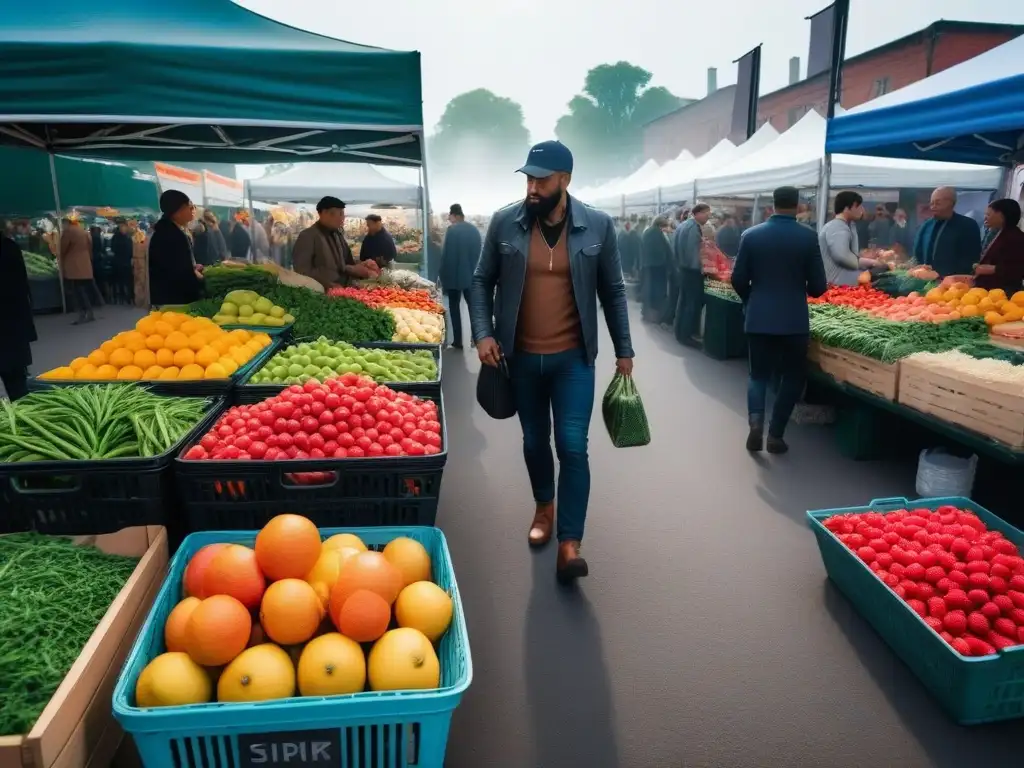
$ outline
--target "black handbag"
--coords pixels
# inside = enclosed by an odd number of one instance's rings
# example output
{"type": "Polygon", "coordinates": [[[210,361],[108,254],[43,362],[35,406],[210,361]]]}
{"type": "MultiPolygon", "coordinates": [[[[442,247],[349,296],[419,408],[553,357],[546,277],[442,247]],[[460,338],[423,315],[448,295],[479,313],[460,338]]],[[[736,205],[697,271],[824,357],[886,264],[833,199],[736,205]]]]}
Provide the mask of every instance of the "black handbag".
{"type": "Polygon", "coordinates": [[[491,418],[501,420],[513,417],[517,414],[510,373],[506,359],[502,357],[497,366],[482,364],[477,382],[476,395],[478,403],[491,418]]]}

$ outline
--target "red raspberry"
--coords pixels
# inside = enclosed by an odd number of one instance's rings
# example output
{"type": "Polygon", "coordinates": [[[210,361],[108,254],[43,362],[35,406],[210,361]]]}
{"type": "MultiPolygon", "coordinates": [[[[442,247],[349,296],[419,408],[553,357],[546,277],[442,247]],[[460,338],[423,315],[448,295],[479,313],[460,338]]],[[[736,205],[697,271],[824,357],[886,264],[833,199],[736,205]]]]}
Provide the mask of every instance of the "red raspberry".
{"type": "Polygon", "coordinates": [[[985,559],[983,549],[979,546],[971,546],[965,554],[964,558],[968,563],[985,559]]]}
{"type": "Polygon", "coordinates": [[[877,553],[875,562],[876,562],[884,569],[888,570],[894,562],[893,557],[886,551],[875,550],[877,553]]]}
{"type": "Polygon", "coordinates": [[[1008,584],[1009,588],[1018,591],[1024,592],[1024,575],[1014,575],[1009,579],[1008,584]]]}
{"type": "Polygon", "coordinates": [[[878,553],[888,553],[891,547],[883,538],[876,538],[869,540],[868,545],[878,553]]]}
{"type": "Polygon", "coordinates": [[[928,616],[923,619],[934,631],[938,632],[943,629],[943,625],[941,620],[932,616],[928,616]]]}
{"type": "Polygon", "coordinates": [[[1010,647],[1016,646],[1017,642],[994,631],[987,634],[987,641],[998,651],[1010,647]]]}
{"type": "Polygon", "coordinates": [[[904,592],[906,599],[911,599],[916,598],[917,590],[917,583],[909,579],[905,579],[900,582],[899,586],[904,592]]]}
{"type": "Polygon", "coordinates": [[[938,584],[942,579],[946,578],[946,573],[941,566],[936,565],[926,569],[924,576],[925,580],[933,584],[938,584]]]}
{"type": "Polygon", "coordinates": [[[905,566],[900,563],[897,559],[888,569],[891,573],[897,576],[902,579],[905,572],[905,566]]]}
{"type": "Polygon", "coordinates": [[[967,566],[967,571],[968,575],[975,573],[989,574],[991,568],[991,564],[984,560],[975,560],[969,562],[967,566]]]}
{"type": "Polygon", "coordinates": [[[967,617],[967,624],[969,631],[981,637],[986,636],[991,629],[989,621],[984,614],[977,612],[972,612],[967,617]]]}
{"type": "Polygon", "coordinates": [[[956,652],[963,656],[971,656],[971,651],[970,647],[964,638],[958,637],[953,639],[950,644],[956,652]]]}
{"type": "Polygon", "coordinates": [[[970,655],[976,657],[996,654],[996,649],[987,642],[979,638],[969,635],[964,637],[970,649],[970,655]]]}
{"type": "Polygon", "coordinates": [[[1001,617],[994,620],[993,625],[994,631],[1009,638],[1015,638],[1017,635],[1017,627],[1011,619],[1003,617],[1001,617]]]}
{"type": "Polygon", "coordinates": [[[954,587],[954,583],[947,577],[944,577],[936,583],[936,588],[940,593],[944,594],[954,587]]]}
{"type": "Polygon", "coordinates": [[[1018,554],[1017,548],[1014,543],[1004,538],[1000,538],[992,542],[992,547],[1000,554],[1014,556],[1018,554]]]}
{"type": "Polygon", "coordinates": [[[1019,608],[1015,608],[1009,612],[1008,617],[1011,620],[1018,626],[1024,626],[1024,609],[1019,608]]]}
{"type": "Polygon", "coordinates": [[[941,598],[937,597],[932,597],[927,602],[928,611],[930,616],[941,619],[945,616],[948,611],[945,601],[941,598]]]}
{"type": "Polygon", "coordinates": [[[908,599],[907,603],[913,611],[923,618],[927,617],[928,614],[926,606],[924,602],[918,599],[908,599]]]}
{"type": "Polygon", "coordinates": [[[990,622],[997,620],[1001,617],[1001,611],[998,605],[991,601],[981,606],[980,611],[990,622]]]}
{"type": "Polygon", "coordinates": [[[866,563],[871,563],[875,560],[876,554],[872,548],[867,546],[862,546],[857,549],[857,554],[860,559],[866,563]]]}
{"type": "Polygon", "coordinates": [[[907,566],[905,572],[906,578],[916,581],[920,581],[924,578],[926,570],[924,566],[918,561],[907,566]]]}
{"type": "Polygon", "coordinates": [[[884,575],[880,574],[881,577],[885,584],[890,587],[896,587],[900,583],[900,579],[896,575],[892,573],[885,573],[884,575]]]}
{"type": "Polygon", "coordinates": [[[963,611],[959,610],[954,610],[946,613],[943,619],[944,628],[952,635],[957,636],[963,635],[967,629],[967,618],[963,611]]]}
{"type": "Polygon", "coordinates": [[[989,601],[990,597],[987,591],[983,589],[976,588],[969,591],[967,595],[972,604],[979,607],[989,601]]]}
{"type": "Polygon", "coordinates": [[[976,589],[985,590],[989,587],[989,577],[986,573],[978,572],[973,572],[969,574],[968,581],[968,585],[976,589]]]}
{"type": "Polygon", "coordinates": [[[990,570],[990,576],[1005,579],[1009,579],[1013,573],[1006,565],[995,563],[993,563],[990,570]]]}
{"type": "Polygon", "coordinates": [[[927,549],[918,556],[918,563],[926,569],[928,569],[936,565],[938,561],[935,552],[927,549]]]}
{"type": "Polygon", "coordinates": [[[996,594],[1002,594],[1006,592],[1008,588],[1006,580],[997,576],[990,576],[988,588],[991,593],[996,594]]]}
{"type": "Polygon", "coordinates": [[[956,538],[950,546],[950,553],[959,557],[963,557],[972,548],[969,542],[963,538],[956,538]]]}
{"type": "Polygon", "coordinates": [[[951,589],[946,594],[944,598],[947,608],[951,610],[961,610],[969,608],[971,603],[966,593],[959,589],[951,589]]]}
{"type": "Polygon", "coordinates": [[[947,571],[953,570],[956,563],[957,562],[955,556],[947,552],[937,554],[937,564],[943,567],[947,571]]]}
{"type": "Polygon", "coordinates": [[[948,643],[952,643],[954,639],[952,635],[947,632],[943,630],[939,633],[941,638],[948,643]]]}
{"type": "Polygon", "coordinates": [[[965,586],[968,582],[968,577],[966,573],[958,570],[952,570],[947,575],[948,578],[956,584],[960,586],[965,586]]]}
{"type": "Polygon", "coordinates": [[[916,589],[915,594],[917,599],[924,601],[926,601],[936,595],[936,591],[933,585],[925,581],[920,581],[916,583],[916,589]]]}
{"type": "Polygon", "coordinates": [[[1012,589],[1006,593],[1010,599],[1017,608],[1024,608],[1024,591],[1017,591],[1012,589]]]}
{"type": "Polygon", "coordinates": [[[1007,594],[998,594],[993,597],[992,602],[998,606],[1003,614],[1008,616],[1010,612],[1014,609],[1014,604],[1007,594]]]}
{"type": "Polygon", "coordinates": [[[892,588],[895,594],[902,599],[906,599],[906,592],[901,583],[892,588]]]}

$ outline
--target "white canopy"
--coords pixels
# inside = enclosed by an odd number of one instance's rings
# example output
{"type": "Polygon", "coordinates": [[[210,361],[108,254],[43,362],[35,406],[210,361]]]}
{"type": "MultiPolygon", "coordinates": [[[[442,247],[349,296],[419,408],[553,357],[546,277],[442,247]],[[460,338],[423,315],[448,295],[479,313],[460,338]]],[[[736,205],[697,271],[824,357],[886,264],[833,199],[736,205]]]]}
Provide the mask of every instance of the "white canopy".
{"type": "Polygon", "coordinates": [[[653,174],[647,177],[647,182],[641,189],[619,190],[625,195],[627,207],[636,207],[653,208],[657,205],[658,197],[658,188],[662,186],[661,179],[670,178],[677,179],[686,174],[688,170],[695,162],[694,155],[684,148],[676,158],[657,168],[653,174]]]}
{"type": "Polygon", "coordinates": [[[286,202],[314,204],[324,196],[331,195],[339,198],[349,205],[363,205],[386,204],[417,208],[420,204],[420,188],[416,185],[399,181],[386,177],[371,165],[350,163],[308,163],[297,165],[284,172],[246,182],[248,194],[253,200],[282,203],[286,202]]]}
{"type": "MultiPolygon", "coordinates": [[[[813,110],[780,136],[749,156],[732,162],[718,172],[697,178],[697,190],[702,197],[717,197],[769,191],[785,184],[802,188],[812,188],[818,186],[824,152],[826,121],[813,110]]],[[[1001,170],[994,167],[912,160],[842,155],[833,155],[832,160],[831,188],[859,187],[873,189],[902,188],[932,188],[945,185],[963,189],[991,190],[999,187],[1001,170]]]]}

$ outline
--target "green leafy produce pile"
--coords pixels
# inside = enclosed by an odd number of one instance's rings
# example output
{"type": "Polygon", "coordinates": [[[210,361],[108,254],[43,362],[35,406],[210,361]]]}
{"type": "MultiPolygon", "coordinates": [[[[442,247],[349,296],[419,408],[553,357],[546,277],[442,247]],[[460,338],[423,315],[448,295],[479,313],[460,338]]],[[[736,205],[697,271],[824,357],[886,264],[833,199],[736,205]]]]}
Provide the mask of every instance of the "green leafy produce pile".
{"type": "Polygon", "coordinates": [[[910,276],[905,270],[895,270],[883,274],[873,281],[872,286],[892,296],[905,296],[913,292],[924,293],[934,286],[933,282],[910,276]]]}
{"type": "Polygon", "coordinates": [[[1004,361],[1016,366],[1024,366],[1024,351],[1018,351],[994,345],[985,341],[974,341],[960,347],[959,351],[977,359],[994,359],[1004,361]]]}
{"type": "Polygon", "coordinates": [[[136,567],[137,559],[104,554],[94,547],[76,546],[66,539],[30,533],[0,536],[0,692],[0,736],[22,734],[29,731],[63,680],[105,613],[136,567]]]}
{"type": "Polygon", "coordinates": [[[210,317],[218,310],[225,295],[236,290],[242,290],[253,291],[262,296],[267,296],[269,291],[279,284],[277,277],[266,270],[256,267],[236,267],[212,266],[205,269],[203,282],[205,295],[211,299],[217,301],[217,305],[210,317]]]}
{"type": "Polygon", "coordinates": [[[200,421],[211,404],[207,399],[158,396],[135,384],[112,384],[52,388],[31,393],[12,404],[9,400],[0,400],[0,463],[56,460],[65,461],[157,456],[166,452],[200,421]]]}
{"type": "Polygon", "coordinates": [[[250,380],[249,384],[291,384],[302,383],[311,378],[321,381],[345,373],[366,374],[379,383],[437,381],[438,369],[432,353],[427,350],[387,350],[360,348],[344,342],[332,342],[324,336],[313,341],[292,345],[277,354],[250,380]]]}
{"type": "Polygon", "coordinates": [[[911,322],[898,322],[876,317],[851,308],[824,304],[810,306],[811,336],[823,344],[848,350],[887,363],[892,363],[916,352],[942,352],[960,348],[967,344],[984,340],[987,336],[987,328],[982,318],[977,317],[939,323],[911,322]]]}
{"type": "Polygon", "coordinates": [[[704,292],[708,294],[723,299],[736,302],[741,302],[740,298],[731,284],[720,280],[712,279],[705,280],[704,292]]]}
{"type": "Polygon", "coordinates": [[[29,277],[44,278],[57,277],[59,273],[55,259],[52,257],[27,251],[23,251],[23,259],[26,267],[26,271],[29,277]]]}

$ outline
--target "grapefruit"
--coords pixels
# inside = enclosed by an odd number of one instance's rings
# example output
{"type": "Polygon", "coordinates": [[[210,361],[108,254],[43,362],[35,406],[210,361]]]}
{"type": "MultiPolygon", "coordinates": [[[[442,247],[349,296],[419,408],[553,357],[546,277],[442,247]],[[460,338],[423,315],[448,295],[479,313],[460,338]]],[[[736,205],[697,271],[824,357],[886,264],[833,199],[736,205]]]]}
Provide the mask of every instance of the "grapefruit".
{"type": "Polygon", "coordinates": [[[260,567],[269,579],[274,581],[289,578],[302,579],[315,565],[321,553],[321,542],[319,532],[314,524],[306,518],[295,514],[282,514],[273,518],[261,529],[256,538],[255,549],[256,557],[260,567]]]}
{"type": "Polygon", "coordinates": [[[185,638],[187,625],[193,611],[201,602],[200,598],[190,596],[178,603],[169,615],[165,623],[164,636],[166,649],[171,652],[180,652],[186,650],[185,638]]]}
{"type": "Polygon", "coordinates": [[[375,643],[368,656],[368,677],[371,690],[379,691],[436,689],[440,683],[440,664],[430,640],[420,631],[412,628],[400,628],[389,631],[375,643]]]}
{"type": "Polygon", "coordinates": [[[329,633],[311,640],[302,651],[297,667],[298,690],[301,696],[323,696],[358,693],[364,690],[366,678],[366,660],[362,649],[356,641],[337,633],[329,633]]]}
{"type": "Polygon", "coordinates": [[[387,544],[382,553],[384,557],[402,573],[403,579],[402,587],[407,586],[415,582],[431,580],[431,560],[429,554],[420,542],[407,537],[398,537],[387,544]]]}
{"type": "Polygon", "coordinates": [[[251,702],[287,698],[295,694],[296,683],[295,668],[287,652],[276,645],[267,643],[247,649],[237,656],[223,671],[217,684],[217,700],[223,702],[251,702]]]}
{"type": "Polygon", "coordinates": [[[396,619],[400,627],[408,627],[420,630],[432,643],[436,643],[446,632],[451,622],[453,610],[452,600],[444,590],[434,583],[427,581],[420,581],[405,587],[399,595],[395,604],[396,619]]]}
{"type": "Polygon", "coordinates": [[[184,576],[184,584],[186,595],[194,596],[202,599],[207,596],[203,590],[203,585],[206,569],[213,557],[228,544],[224,543],[215,543],[204,546],[193,555],[186,568],[184,576]]]}
{"type": "Polygon", "coordinates": [[[321,600],[312,586],[306,582],[298,579],[283,579],[270,585],[263,597],[260,608],[260,624],[270,640],[282,645],[291,645],[305,642],[314,636],[324,615],[321,600]]]}
{"type": "Polygon", "coordinates": [[[323,548],[328,549],[341,549],[346,547],[350,547],[362,551],[367,551],[367,547],[363,541],[355,534],[347,533],[341,533],[333,535],[323,542],[323,548]]]}
{"type": "Polygon", "coordinates": [[[359,643],[375,641],[386,632],[391,620],[390,606],[379,594],[365,589],[359,589],[352,593],[336,611],[332,613],[332,619],[340,632],[347,637],[359,643]]]}
{"type": "Polygon", "coordinates": [[[221,595],[229,595],[237,599],[250,610],[258,607],[266,587],[266,581],[258,565],[255,553],[252,549],[241,545],[231,544],[217,552],[206,566],[203,587],[206,596],[221,595]]]}
{"type": "Polygon", "coordinates": [[[185,632],[185,644],[188,655],[198,664],[212,667],[227,664],[246,648],[251,632],[251,616],[245,606],[235,598],[225,595],[215,595],[204,600],[192,610],[185,632]]]}
{"type": "Polygon", "coordinates": [[[366,551],[349,558],[342,567],[337,581],[331,591],[331,615],[336,615],[350,595],[359,589],[367,589],[377,593],[390,605],[394,602],[402,586],[402,574],[380,553],[373,551],[366,551]]]}
{"type": "Polygon", "coordinates": [[[184,652],[169,652],[157,656],[142,670],[135,687],[136,706],[143,708],[166,706],[178,706],[210,702],[212,698],[213,687],[208,673],[184,652]]]}

